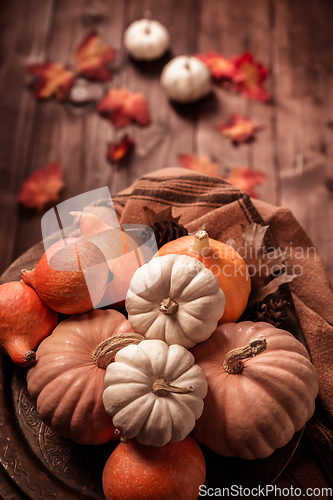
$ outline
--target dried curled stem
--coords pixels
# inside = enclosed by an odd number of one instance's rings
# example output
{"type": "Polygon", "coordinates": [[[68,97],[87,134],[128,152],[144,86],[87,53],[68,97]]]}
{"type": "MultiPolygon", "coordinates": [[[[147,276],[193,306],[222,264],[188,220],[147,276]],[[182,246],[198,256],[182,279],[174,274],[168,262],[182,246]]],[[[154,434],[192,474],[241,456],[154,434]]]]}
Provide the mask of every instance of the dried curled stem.
{"type": "Polygon", "coordinates": [[[117,353],[119,351],[123,348],[131,344],[138,344],[145,339],[143,336],[139,334],[130,332],[131,333],[124,333],[115,335],[106,339],[99,344],[95,349],[92,355],[93,361],[98,368],[105,369],[109,365],[111,361],[117,353]]]}
{"type": "Polygon", "coordinates": [[[173,386],[162,377],[158,379],[153,383],[152,390],[154,394],[160,397],[164,397],[171,393],[185,394],[190,393],[194,391],[194,389],[192,386],[188,387],[181,388],[179,387],[173,386]]]}
{"type": "Polygon", "coordinates": [[[265,351],[267,347],[267,342],[265,338],[261,335],[256,339],[251,340],[248,345],[230,350],[226,355],[225,359],[223,363],[223,367],[226,372],[230,374],[234,374],[241,373],[244,367],[244,363],[243,360],[253,357],[265,351]]]}

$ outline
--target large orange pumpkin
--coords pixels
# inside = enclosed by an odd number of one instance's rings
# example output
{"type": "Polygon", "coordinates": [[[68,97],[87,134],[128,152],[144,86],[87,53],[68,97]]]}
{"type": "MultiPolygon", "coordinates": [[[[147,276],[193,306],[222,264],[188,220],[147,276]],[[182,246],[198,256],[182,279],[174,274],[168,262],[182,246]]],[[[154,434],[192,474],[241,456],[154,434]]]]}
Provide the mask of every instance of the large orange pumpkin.
{"type": "Polygon", "coordinates": [[[110,456],[104,468],[102,477],[104,494],[107,500],[196,500],[199,493],[199,487],[204,484],[206,472],[205,460],[202,451],[195,440],[190,435],[181,441],[173,443],[170,442],[161,447],[149,446],[142,445],[135,439],[120,443],[110,456]]]}
{"type": "Polygon", "coordinates": [[[168,242],[157,251],[159,256],[170,254],[187,255],[195,258],[201,261],[207,268],[211,270],[218,280],[221,288],[225,295],[225,307],[224,314],[218,323],[233,322],[237,321],[247,306],[248,299],[251,289],[251,282],[245,261],[232,247],[209,237],[206,231],[201,230],[194,235],[184,236],[175,240],[168,242]]]}
{"type": "MultiPolygon", "coordinates": [[[[103,444],[111,439],[115,430],[111,419],[105,411],[102,398],[105,387],[104,380],[106,367],[117,351],[108,349],[109,337],[134,331],[127,320],[120,312],[113,310],[95,310],[85,314],[73,316],[63,321],[56,327],[51,335],[41,342],[37,350],[36,363],[27,373],[28,390],[31,396],[37,400],[37,410],[43,421],[52,428],[60,435],[71,439],[81,444],[103,444]]],[[[137,335],[141,341],[143,337],[133,333],[128,337],[137,335]]],[[[127,345],[125,341],[122,346],[127,345]]]]}
{"type": "Polygon", "coordinates": [[[205,399],[204,410],[192,433],[197,440],[219,454],[227,456],[238,456],[245,459],[266,458],[276,449],[285,446],[296,432],[302,428],[313,413],[318,389],[318,381],[316,371],[311,362],[306,348],[288,332],[263,322],[254,323],[247,321],[236,324],[232,323],[220,325],[208,339],[191,349],[197,363],[203,370],[208,383],[208,393],[205,399]]]}

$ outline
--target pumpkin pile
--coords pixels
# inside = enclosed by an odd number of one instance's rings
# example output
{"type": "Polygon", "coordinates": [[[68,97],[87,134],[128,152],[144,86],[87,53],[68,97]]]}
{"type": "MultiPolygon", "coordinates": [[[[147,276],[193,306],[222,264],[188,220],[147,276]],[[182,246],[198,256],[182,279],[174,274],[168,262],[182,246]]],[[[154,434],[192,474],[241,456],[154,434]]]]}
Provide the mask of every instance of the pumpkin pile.
{"type": "Polygon", "coordinates": [[[313,415],[319,380],[306,348],[290,333],[263,322],[238,321],[247,306],[252,282],[245,260],[231,246],[210,238],[206,231],[180,237],[163,245],[152,259],[144,265],[139,246],[119,229],[108,226],[94,215],[75,211],[73,216],[83,236],[57,242],[46,251],[34,269],[22,271],[22,281],[0,285],[0,346],[19,366],[28,366],[27,385],[29,393],[37,401],[37,410],[42,420],[59,434],[83,445],[98,445],[121,438],[104,467],[102,482],[106,499],[160,500],[171,499],[195,500],[205,479],[206,469],[204,456],[198,442],[220,455],[235,456],[248,460],[267,457],[288,443],[296,431],[300,430],[313,415]],[[118,310],[124,303],[126,310],[124,314],[118,310]],[[68,317],[59,322],[58,313],[68,317]],[[107,302],[108,308],[100,309],[107,302]]]}

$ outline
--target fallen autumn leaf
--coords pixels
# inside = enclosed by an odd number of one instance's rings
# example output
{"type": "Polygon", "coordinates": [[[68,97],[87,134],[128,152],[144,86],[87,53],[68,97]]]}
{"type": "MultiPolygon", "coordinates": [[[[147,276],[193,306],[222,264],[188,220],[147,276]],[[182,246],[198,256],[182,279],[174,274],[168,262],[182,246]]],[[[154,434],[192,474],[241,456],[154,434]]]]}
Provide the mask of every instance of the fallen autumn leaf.
{"type": "Polygon", "coordinates": [[[48,99],[54,96],[59,100],[62,100],[66,98],[73,84],[74,77],[74,73],[66,69],[62,63],[53,63],[47,62],[43,64],[27,65],[27,71],[34,75],[36,79],[33,85],[33,90],[34,94],[37,99],[48,99]]]}
{"type": "Polygon", "coordinates": [[[225,123],[216,127],[221,133],[221,134],[229,138],[236,145],[241,143],[250,142],[255,139],[256,132],[262,130],[263,126],[256,125],[250,118],[233,113],[230,117],[229,121],[225,123]]]}
{"type": "Polygon", "coordinates": [[[47,204],[51,202],[57,203],[59,200],[59,193],[65,184],[62,179],[63,173],[62,168],[59,162],[49,163],[44,169],[35,171],[29,178],[24,181],[22,188],[16,200],[27,208],[35,208],[39,211],[42,211],[47,204]]]}
{"type": "Polygon", "coordinates": [[[244,191],[248,193],[250,197],[255,198],[259,198],[255,190],[255,187],[262,184],[266,179],[266,174],[258,170],[250,169],[247,165],[239,168],[233,167],[230,174],[226,176],[222,176],[222,178],[239,189],[244,191]]]}
{"type": "Polygon", "coordinates": [[[199,157],[193,154],[178,154],[178,160],[182,167],[202,173],[213,176],[218,176],[219,164],[216,162],[212,162],[208,157],[204,156],[199,157]]]}
{"type": "Polygon", "coordinates": [[[240,56],[232,57],[235,67],[235,71],[232,79],[235,90],[240,92],[243,96],[252,98],[259,101],[267,102],[269,99],[269,95],[267,91],[263,86],[263,84],[267,78],[268,74],[268,70],[267,67],[255,61],[253,55],[247,52],[240,56]]]}
{"type": "Polygon", "coordinates": [[[95,32],[90,32],[85,38],[78,48],[74,56],[77,62],[77,73],[88,79],[92,80],[107,81],[111,80],[113,76],[111,71],[107,65],[114,60],[116,56],[116,51],[101,41],[101,37],[95,32]]]}
{"type": "Polygon", "coordinates": [[[109,143],[107,153],[107,157],[112,163],[116,163],[120,161],[129,151],[134,145],[135,141],[131,139],[125,134],[118,143],[109,143]]]}
{"type": "Polygon", "coordinates": [[[208,51],[205,55],[201,54],[194,54],[194,56],[198,58],[204,62],[209,68],[214,79],[218,81],[225,80],[231,80],[234,74],[235,70],[235,65],[233,60],[229,59],[218,53],[213,51],[208,51]]]}
{"type": "Polygon", "coordinates": [[[146,100],[142,93],[129,91],[126,87],[116,89],[116,88],[110,89],[104,98],[99,103],[97,107],[98,112],[108,118],[113,123],[116,128],[120,128],[129,124],[133,121],[141,125],[148,125],[150,120],[146,100]]]}

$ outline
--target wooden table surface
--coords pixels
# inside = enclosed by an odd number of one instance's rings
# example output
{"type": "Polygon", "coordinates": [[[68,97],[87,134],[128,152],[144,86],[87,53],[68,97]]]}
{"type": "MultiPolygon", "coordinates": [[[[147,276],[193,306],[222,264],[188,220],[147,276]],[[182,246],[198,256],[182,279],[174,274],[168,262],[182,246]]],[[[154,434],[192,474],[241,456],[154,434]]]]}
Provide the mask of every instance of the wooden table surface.
{"type": "Polygon", "coordinates": [[[139,176],[167,166],[179,165],[177,155],[189,153],[208,156],[219,163],[221,176],[232,167],[248,166],[265,172],[267,179],[257,190],[261,200],[290,208],[318,247],[333,281],[333,108],[333,2],[329,0],[43,0],[2,0],[0,7],[1,39],[0,86],[0,274],[17,257],[41,239],[41,213],[18,206],[16,199],[24,180],[33,172],[56,160],[60,161],[64,170],[65,186],[61,192],[61,201],[108,184],[112,195],[129,185],[139,176]],[[43,62],[47,60],[68,63],[73,52],[91,29],[97,29],[105,42],[118,51],[113,81],[102,84],[89,84],[96,101],[111,87],[128,86],[130,90],[142,92],[147,98],[151,119],[148,127],[133,125],[117,131],[96,112],[95,103],[79,108],[69,102],[61,103],[55,100],[37,102],[29,87],[31,77],[24,68],[27,64],[43,62]],[[266,87],[272,97],[272,102],[265,104],[244,98],[215,84],[213,94],[201,103],[181,109],[170,104],[160,86],[159,77],[164,63],[173,55],[202,53],[213,50],[228,56],[250,51],[257,60],[268,66],[270,74],[266,87]],[[168,28],[171,36],[171,51],[168,57],[154,64],[140,65],[129,59],[123,46],[123,32],[132,21],[141,18],[147,9],[168,28]],[[215,130],[217,125],[227,120],[231,112],[247,115],[265,127],[254,143],[235,147],[215,130]],[[127,131],[137,141],[135,150],[116,171],[106,158],[107,143],[116,140],[127,131]]]}

